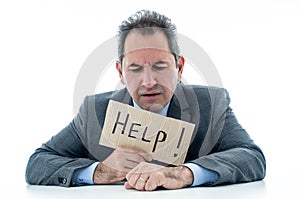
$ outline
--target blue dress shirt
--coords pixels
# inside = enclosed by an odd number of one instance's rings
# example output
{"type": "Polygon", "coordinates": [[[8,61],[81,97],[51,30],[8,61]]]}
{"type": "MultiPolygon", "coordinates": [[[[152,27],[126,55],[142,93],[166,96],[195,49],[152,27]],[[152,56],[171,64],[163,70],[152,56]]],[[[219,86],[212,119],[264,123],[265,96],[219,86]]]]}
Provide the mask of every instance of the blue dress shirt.
{"type": "MultiPolygon", "coordinates": [[[[192,163],[185,163],[182,165],[187,167],[192,171],[194,178],[193,184],[190,186],[196,186],[204,184],[216,182],[219,177],[219,174],[213,171],[207,169],[199,165],[192,163]]],[[[73,183],[80,185],[85,184],[94,184],[93,179],[93,175],[96,168],[99,162],[95,162],[89,166],[75,170],[74,175],[73,173],[72,179],[73,183]]],[[[167,113],[169,106],[169,102],[158,114],[165,116],[167,115],[167,113]]],[[[141,109],[141,107],[133,101],[134,107],[141,109]]]]}

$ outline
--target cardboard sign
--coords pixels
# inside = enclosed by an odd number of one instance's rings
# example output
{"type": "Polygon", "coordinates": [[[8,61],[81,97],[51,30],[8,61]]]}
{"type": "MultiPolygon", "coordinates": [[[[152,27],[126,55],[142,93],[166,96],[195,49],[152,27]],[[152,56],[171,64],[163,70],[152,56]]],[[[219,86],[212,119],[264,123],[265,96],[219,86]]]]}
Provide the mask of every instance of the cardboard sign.
{"type": "Polygon", "coordinates": [[[138,109],[126,104],[110,100],[107,110],[104,125],[100,139],[98,144],[114,148],[121,146],[132,146],[143,150],[151,155],[154,159],[168,164],[177,165],[182,164],[185,159],[195,125],[184,121],[178,120],[147,111],[138,109]]]}

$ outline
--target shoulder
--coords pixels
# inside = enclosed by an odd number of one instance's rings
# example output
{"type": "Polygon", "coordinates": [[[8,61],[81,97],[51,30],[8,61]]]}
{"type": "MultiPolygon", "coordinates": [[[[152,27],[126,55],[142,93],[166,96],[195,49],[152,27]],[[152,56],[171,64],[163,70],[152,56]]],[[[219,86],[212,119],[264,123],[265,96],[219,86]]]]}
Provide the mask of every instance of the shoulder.
{"type": "Polygon", "coordinates": [[[92,108],[94,109],[95,106],[101,104],[101,106],[102,106],[109,103],[108,102],[111,98],[114,92],[113,91],[107,92],[106,92],[98,94],[90,95],[88,95],[85,97],[81,106],[81,108],[87,109],[88,110],[92,108]]]}
{"type": "Polygon", "coordinates": [[[80,108],[88,112],[92,111],[97,113],[97,115],[103,115],[106,111],[108,104],[111,99],[117,101],[124,102],[124,98],[129,95],[126,88],[122,89],[113,91],[105,92],[97,94],[91,95],[86,96],[80,108]]]}
{"type": "Polygon", "coordinates": [[[92,95],[85,96],[84,103],[92,104],[91,103],[95,104],[99,104],[103,105],[108,104],[109,100],[113,99],[114,100],[119,101],[119,98],[123,98],[128,92],[127,93],[127,89],[122,89],[120,90],[110,91],[96,94],[92,95]]]}
{"type": "Polygon", "coordinates": [[[100,93],[99,94],[89,95],[84,98],[83,102],[80,107],[78,115],[81,120],[96,121],[102,126],[106,115],[106,112],[108,104],[111,99],[116,100],[123,97],[126,93],[126,89],[123,89],[119,90],[100,93]]]}
{"type": "Polygon", "coordinates": [[[229,96],[229,95],[226,89],[224,88],[212,86],[196,85],[190,85],[180,84],[181,87],[186,96],[190,95],[192,93],[196,95],[197,97],[201,99],[206,98],[212,99],[222,97],[228,98],[229,96]]]}

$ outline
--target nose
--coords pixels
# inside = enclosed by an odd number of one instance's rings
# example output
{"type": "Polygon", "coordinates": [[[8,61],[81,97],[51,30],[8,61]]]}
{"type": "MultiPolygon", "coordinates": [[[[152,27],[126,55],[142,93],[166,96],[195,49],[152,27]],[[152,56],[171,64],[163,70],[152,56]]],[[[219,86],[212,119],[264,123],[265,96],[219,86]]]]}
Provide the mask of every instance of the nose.
{"type": "Polygon", "coordinates": [[[142,85],[147,88],[152,88],[156,83],[157,85],[157,82],[155,76],[151,70],[146,70],[143,72],[142,79],[142,85]]]}

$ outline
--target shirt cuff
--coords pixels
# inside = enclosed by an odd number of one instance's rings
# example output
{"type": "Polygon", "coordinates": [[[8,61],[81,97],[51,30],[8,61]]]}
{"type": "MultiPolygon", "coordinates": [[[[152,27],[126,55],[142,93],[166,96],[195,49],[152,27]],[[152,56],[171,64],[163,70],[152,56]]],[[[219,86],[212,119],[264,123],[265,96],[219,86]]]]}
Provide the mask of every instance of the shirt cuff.
{"type": "Polygon", "coordinates": [[[192,163],[186,163],[182,165],[187,167],[192,171],[194,178],[193,184],[190,186],[196,186],[205,184],[210,183],[212,183],[218,180],[219,176],[219,175],[217,172],[209,170],[199,165],[192,163]]]}
{"type": "Polygon", "coordinates": [[[80,185],[85,184],[94,184],[93,179],[94,172],[99,162],[95,162],[89,166],[75,170],[75,172],[73,174],[72,179],[73,183],[80,185]]]}

